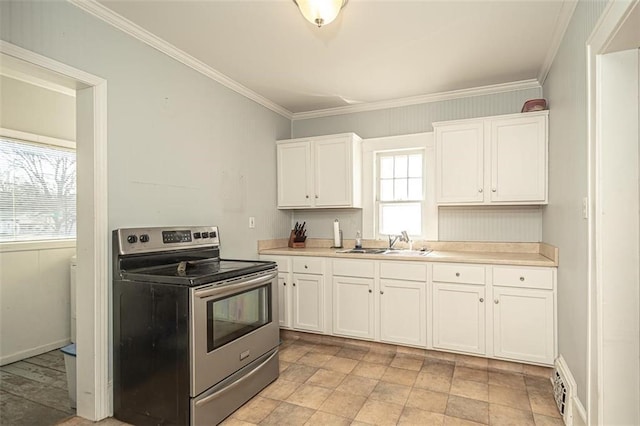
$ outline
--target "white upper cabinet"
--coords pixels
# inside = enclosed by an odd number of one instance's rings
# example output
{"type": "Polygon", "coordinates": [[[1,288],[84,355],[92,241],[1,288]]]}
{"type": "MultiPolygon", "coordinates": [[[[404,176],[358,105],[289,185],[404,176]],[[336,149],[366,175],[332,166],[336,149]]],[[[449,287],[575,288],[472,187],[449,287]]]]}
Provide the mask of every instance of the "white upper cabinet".
{"type": "Polygon", "coordinates": [[[352,133],[345,134],[277,141],[277,164],[278,208],[283,209],[328,208],[361,208],[361,167],[362,163],[361,138],[352,133]]]}
{"type": "Polygon", "coordinates": [[[547,204],[547,133],[548,111],[434,123],[436,143],[436,197],[439,205],[468,205],[491,204],[513,205],[522,204],[547,204]]]}

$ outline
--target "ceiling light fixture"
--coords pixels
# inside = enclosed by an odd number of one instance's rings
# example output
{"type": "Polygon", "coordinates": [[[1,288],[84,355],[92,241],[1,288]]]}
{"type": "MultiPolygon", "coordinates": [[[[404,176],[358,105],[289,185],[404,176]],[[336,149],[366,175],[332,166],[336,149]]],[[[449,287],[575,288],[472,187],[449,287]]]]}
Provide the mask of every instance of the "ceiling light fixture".
{"type": "Polygon", "coordinates": [[[347,4],[348,0],[293,0],[300,10],[305,19],[319,27],[326,25],[334,21],[344,6],[347,4]]]}

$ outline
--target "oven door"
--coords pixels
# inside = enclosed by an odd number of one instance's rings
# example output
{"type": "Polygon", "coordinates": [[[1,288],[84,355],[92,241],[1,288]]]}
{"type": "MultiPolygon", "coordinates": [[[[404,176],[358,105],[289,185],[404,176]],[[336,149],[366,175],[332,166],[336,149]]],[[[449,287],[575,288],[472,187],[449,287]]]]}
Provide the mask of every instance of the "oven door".
{"type": "Polygon", "coordinates": [[[277,272],[272,270],[191,290],[192,321],[191,328],[191,395],[193,398],[278,346],[279,340],[277,293],[277,272]]]}

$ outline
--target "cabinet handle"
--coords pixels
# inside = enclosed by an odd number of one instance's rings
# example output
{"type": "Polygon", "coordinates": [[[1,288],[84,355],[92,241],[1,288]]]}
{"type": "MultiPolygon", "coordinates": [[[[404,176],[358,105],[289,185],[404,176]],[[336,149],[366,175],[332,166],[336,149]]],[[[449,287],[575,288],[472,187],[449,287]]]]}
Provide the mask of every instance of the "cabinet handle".
{"type": "Polygon", "coordinates": [[[479,300],[481,303],[484,302],[484,298],[480,298],[479,300]]]}
{"type": "Polygon", "coordinates": [[[308,266],[306,265],[303,267],[306,269],[308,269],[308,266]]]}
{"type": "Polygon", "coordinates": [[[499,304],[499,300],[497,299],[495,299],[494,302],[495,304],[499,304]]]}
{"type": "Polygon", "coordinates": [[[520,278],[521,283],[522,282],[526,280],[525,279],[522,275],[520,278]]]}
{"type": "Polygon", "coordinates": [[[294,288],[296,285],[295,281],[293,284],[294,288]]]}
{"type": "Polygon", "coordinates": [[[380,293],[382,296],[384,293],[384,291],[381,290],[380,293]]]}
{"type": "Polygon", "coordinates": [[[494,188],[492,188],[492,192],[496,193],[494,192],[498,191],[494,188]]]}
{"type": "Polygon", "coordinates": [[[315,198],[318,199],[319,198],[318,195],[315,195],[315,198]]]}
{"type": "Polygon", "coordinates": [[[286,286],[287,285],[286,282],[283,282],[283,285],[286,286]]]}
{"type": "Polygon", "coordinates": [[[309,195],[307,195],[304,197],[308,199],[309,197],[309,195]]]}
{"type": "Polygon", "coordinates": [[[483,189],[481,188],[477,190],[479,191],[477,192],[482,193],[483,191],[483,189]]]}
{"type": "Polygon", "coordinates": [[[456,277],[459,277],[461,275],[459,274],[461,273],[457,272],[455,273],[456,277]]]}
{"type": "Polygon", "coordinates": [[[370,293],[372,293],[372,290],[370,289],[367,291],[370,293]]]}

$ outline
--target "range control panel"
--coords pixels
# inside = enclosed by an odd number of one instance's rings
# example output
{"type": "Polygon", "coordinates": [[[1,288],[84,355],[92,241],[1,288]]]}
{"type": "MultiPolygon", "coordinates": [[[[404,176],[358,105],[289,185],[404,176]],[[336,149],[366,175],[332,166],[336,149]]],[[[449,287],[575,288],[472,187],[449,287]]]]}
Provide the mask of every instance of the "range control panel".
{"type": "Polygon", "coordinates": [[[113,244],[118,244],[118,252],[123,255],[127,254],[144,253],[177,249],[184,248],[192,248],[212,246],[219,246],[218,228],[214,226],[191,226],[189,227],[167,227],[145,228],[124,228],[114,231],[115,240],[113,244]]]}

